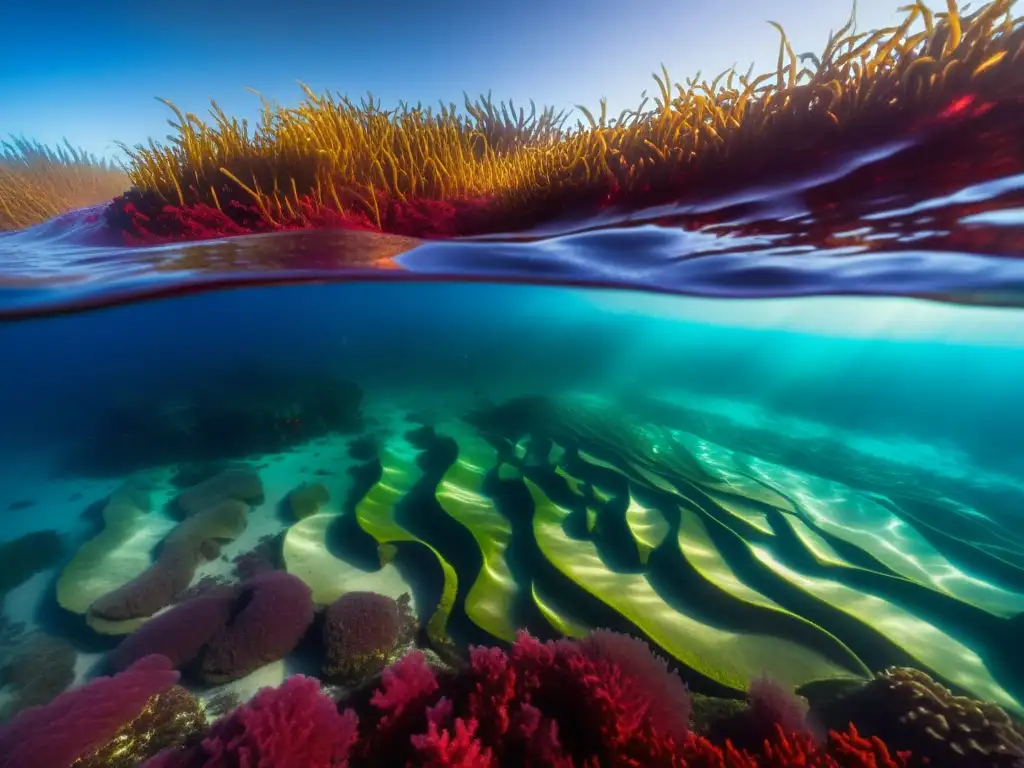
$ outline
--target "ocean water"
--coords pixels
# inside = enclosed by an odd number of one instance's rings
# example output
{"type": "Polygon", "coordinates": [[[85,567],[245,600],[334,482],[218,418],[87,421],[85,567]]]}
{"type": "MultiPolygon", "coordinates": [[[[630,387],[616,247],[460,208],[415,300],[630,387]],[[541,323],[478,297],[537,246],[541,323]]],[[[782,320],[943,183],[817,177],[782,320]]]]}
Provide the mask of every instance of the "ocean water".
{"type": "MultiPolygon", "coordinates": [[[[304,579],[321,605],[355,587],[411,597],[419,622],[439,621],[456,645],[509,642],[519,627],[549,638],[606,626],[643,637],[677,666],[693,691],[739,696],[752,678],[765,673],[794,688],[827,678],[862,677],[891,665],[916,666],[957,691],[1024,715],[1024,667],[1019,654],[1024,608],[1024,308],[1020,307],[1021,263],[1011,249],[1021,223],[1014,196],[1021,177],[1006,176],[930,198],[876,197],[873,212],[836,216],[823,235],[813,213],[792,213],[821,181],[690,208],[590,222],[573,232],[443,243],[361,233],[291,233],[149,247],[112,244],[96,211],[77,212],[32,230],[0,236],[0,543],[55,530],[61,551],[30,568],[10,557],[3,610],[11,639],[37,630],[73,644],[77,682],[103,671],[106,655],[149,616],[118,624],[89,617],[90,605],[146,570],[174,525],[177,494],[226,467],[242,465],[259,474],[263,489],[243,533],[226,537],[191,580],[238,578],[231,561],[271,537],[277,566],[304,579]],[[125,482],[147,496],[120,535],[102,511],[125,482]],[[295,490],[321,483],[329,497],[305,517],[290,503],[295,490]],[[943,227],[920,220],[926,210],[942,211],[943,227]]],[[[310,666],[309,658],[288,658],[231,682],[242,695],[310,666]]],[[[201,680],[194,687],[205,696],[221,689],[201,680]]]]}

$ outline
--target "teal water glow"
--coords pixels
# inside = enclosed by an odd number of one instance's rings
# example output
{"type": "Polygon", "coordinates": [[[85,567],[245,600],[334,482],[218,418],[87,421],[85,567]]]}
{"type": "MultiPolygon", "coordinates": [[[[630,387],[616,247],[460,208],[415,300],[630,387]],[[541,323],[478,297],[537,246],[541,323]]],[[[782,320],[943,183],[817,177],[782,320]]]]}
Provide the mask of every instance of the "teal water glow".
{"type": "MultiPolygon", "coordinates": [[[[484,586],[466,603],[476,577],[472,538],[460,539],[410,500],[397,521],[451,563],[462,580],[448,627],[456,641],[503,640],[498,626],[522,625],[543,635],[577,626],[613,624],[640,633],[689,668],[679,620],[738,634],[712,663],[741,670],[763,670],[797,685],[813,671],[856,671],[781,619],[751,622],[735,593],[737,583],[839,638],[867,668],[910,662],[963,691],[1020,710],[1024,672],[1013,649],[1024,601],[1024,539],[1018,523],[1024,503],[1024,409],[1017,394],[1024,375],[1024,313],[881,296],[748,300],[653,296],[634,292],[498,285],[370,283],[258,287],[138,303],[0,327],[0,356],[11,363],[0,386],[0,502],[5,540],[38,530],[57,529],[69,556],[98,530],[82,512],[130,477],[147,477],[158,499],[172,499],[171,474],[191,459],[165,450],[183,435],[206,449],[221,444],[226,423],[249,427],[246,412],[285,442],[271,450],[234,446],[218,459],[249,462],[262,475],[268,500],[251,514],[260,535],[285,530],[293,523],[277,507],[293,487],[320,478],[332,493],[332,514],[357,515],[359,492],[344,445],[370,435],[380,465],[442,454],[410,437],[425,424],[497,477],[503,461],[532,483],[536,516],[548,499],[566,514],[563,543],[538,538],[540,560],[514,565],[512,609],[484,586]],[[340,377],[361,387],[364,422],[354,431],[290,437],[289,429],[308,417],[308,393],[330,393],[340,377]],[[620,549],[633,536],[655,536],[649,562],[620,549]],[[694,514],[711,537],[707,546],[673,533],[695,525],[694,514]],[[571,624],[554,623],[529,594],[530,578],[544,589],[544,607],[571,624]],[[810,653],[806,674],[787,661],[787,647],[810,653]],[[572,520],[586,511],[590,523],[578,530],[572,520]],[[220,407],[236,421],[217,422],[220,407]],[[642,597],[636,577],[651,580],[642,597]]],[[[47,571],[12,589],[6,613],[52,632],[69,631],[46,586],[58,571],[47,571]]],[[[493,498],[498,522],[532,514],[504,469],[499,490],[460,489],[451,499],[493,498]]],[[[431,616],[438,587],[435,571],[411,571],[421,621],[431,616]]],[[[686,673],[696,687],[730,688],[733,678],[700,668],[686,673]]],[[[156,506],[150,543],[173,524],[156,506]]],[[[97,653],[117,640],[93,636],[83,653],[97,653]]],[[[253,544],[255,533],[223,548],[232,557],[253,544]]],[[[513,541],[532,536],[513,525],[513,541]]],[[[215,562],[199,574],[224,572],[215,562]]]]}

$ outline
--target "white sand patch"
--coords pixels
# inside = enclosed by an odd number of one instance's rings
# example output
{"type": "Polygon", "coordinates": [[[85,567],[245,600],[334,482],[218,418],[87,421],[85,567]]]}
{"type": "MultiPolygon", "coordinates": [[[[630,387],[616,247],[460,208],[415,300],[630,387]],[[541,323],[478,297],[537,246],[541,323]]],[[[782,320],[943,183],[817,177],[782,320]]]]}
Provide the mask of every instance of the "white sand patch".
{"type": "Polygon", "coordinates": [[[213,688],[192,690],[204,703],[217,695],[228,693],[235,693],[243,702],[247,701],[262,688],[279,686],[290,674],[286,660],[280,660],[259,668],[241,679],[213,688]]]}
{"type": "MultiPolygon", "coordinates": [[[[397,599],[404,594],[414,595],[410,584],[404,579],[397,567],[390,563],[376,570],[365,570],[334,556],[329,550],[327,544],[329,529],[339,518],[336,514],[322,513],[308,517],[292,526],[285,537],[284,548],[284,558],[287,570],[301,579],[312,589],[314,602],[323,606],[329,605],[347,592],[360,591],[370,591],[397,599]]],[[[418,613],[414,600],[411,604],[413,612],[418,613]]]]}

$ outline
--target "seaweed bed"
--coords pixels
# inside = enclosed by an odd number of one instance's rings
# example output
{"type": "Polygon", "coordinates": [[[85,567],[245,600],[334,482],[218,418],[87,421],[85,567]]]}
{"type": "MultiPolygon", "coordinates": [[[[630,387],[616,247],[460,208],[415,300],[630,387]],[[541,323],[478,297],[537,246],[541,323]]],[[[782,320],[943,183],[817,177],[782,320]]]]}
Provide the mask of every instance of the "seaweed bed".
{"type": "MultiPolygon", "coordinates": [[[[427,238],[519,231],[545,223],[613,209],[638,209],[735,188],[746,181],[821,169],[850,149],[875,147],[914,132],[939,142],[927,149],[963,157],[951,167],[934,169],[933,189],[956,175],[958,182],[980,181],[1019,162],[1018,103],[1024,83],[1024,64],[1018,54],[1024,33],[1007,0],[996,0],[963,17],[952,0],[945,13],[934,13],[920,2],[908,7],[905,21],[896,28],[854,33],[852,19],[832,37],[820,55],[796,55],[783,32],[777,71],[757,76],[726,71],[712,79],[673,84],[667,72],[657,75],[657,96],[614,118],[579,107],[587,120],[569,127],[566,113],[549,108],[527,112],[489,100],[431,107],[404,105],[387,111],[370,96],[357,104],[344,97],[305,91],[305,101],[291,109],[264,101],[260,122],[253,128],[213,107],[211,124],[174,108],[176,134],[168,143],[126,148],[129,190],[105,207],[106,224],[132,242],[195,239],[286,229],[333,227],[373,230],[427,238]],[[968,158],[973,140],[984,135],[987,152],[968,158]]],[[[90,195],[99,204],[112,181],[110,167],[23,143],[9,149],[0,166],[0,226],[10,229],[34,224],[90,195]],[[81,189],[77,197],[58,192],[61,185],[81,189]]]]}

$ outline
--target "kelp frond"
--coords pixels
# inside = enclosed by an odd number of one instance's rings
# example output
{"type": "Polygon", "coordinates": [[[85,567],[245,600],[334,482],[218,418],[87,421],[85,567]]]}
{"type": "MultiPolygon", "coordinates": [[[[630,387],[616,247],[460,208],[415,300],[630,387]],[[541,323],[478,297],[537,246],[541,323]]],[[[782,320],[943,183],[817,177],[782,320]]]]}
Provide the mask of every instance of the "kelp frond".
{"type": "Polygon", "coordinates": [[[9,141],[0,143],[0,231],[22,229],[48,220],[70,210],[102,203],[125,191],[130,185],[127,174],[120,168],[78,149],[67,143],[54,149],[13,136],[9,141]]]}

